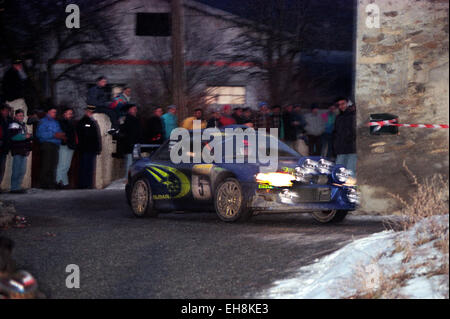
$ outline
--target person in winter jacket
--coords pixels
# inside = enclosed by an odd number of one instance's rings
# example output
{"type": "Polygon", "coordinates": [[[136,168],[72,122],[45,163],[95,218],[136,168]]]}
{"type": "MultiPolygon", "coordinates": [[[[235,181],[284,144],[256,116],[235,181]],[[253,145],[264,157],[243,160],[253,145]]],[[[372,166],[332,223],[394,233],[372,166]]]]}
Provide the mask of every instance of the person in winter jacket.
{"type": "Polygon", "coordinates": [[[80,161],[78,181],[78,187],[82,189],[92,188],[93,184],[93,176],[95,165],[96,156],[100,154],[102,146],[100,132],[97,122],[92,117],[95,110],[94,106],[89,105],[85,109],[85,114],[77,124],[76,129],[78,140],[78,149],[80,152],[80,161]]]}
{"type": "Polygon", "coordinates": [[[311,112],[305,115],[305,119],[306,123],[305,129],[307,134],[309,150],[309,155],[316,156],[320,156],[321,150],[321,136],[325,129],[325,124],[323,120],[318,112],[318,106],[315,104],[311,104],[311,112]]]}
{"type": "Polygon", "coordinates": [[[127,178],[128,170],[132,163],[132,155],[135,144],[141,143],[142,139],[142,131],[139,119],[137,117],[137,106],[133,104],[128,104],[127,115],[125,120],[120,129],[120,135],[119,143],[121,151],[125,156],[125,178],[127,178]]]}
{"type": "Polygon", "coordinates": [[[21,60],[18,59],[13,61],[12,67],[5,72],[3,79],[3,90],[5,97],[6,101],[10,102],[25,97],[25,92],[26,84],[28,77],[25,71],[21,60]]]}
{"type": "Polygon", "coordinates": [[[9,116],[11,108],[6,104],[1,104],[0,109],[0,186],[3,179],[7,157],[9,150],[10,139],[9,138],[8,130],[10,123],[14,120],[9,116]]]}
{"type": "Polygon", "coordinates": [[[59,123],[56,119],[57,111],[55,107],[49,107],[46,116],[40,120],[36,133],[37,137],[41,143],[40,148],[41,155],[40,158],[41,165],[40,166],[40,184],[41,188],[53,189],[56,188],[56,170],[58,162],[58,154],[61,141],[66,140],[66,135],[61,129],[59,123]]]}
{"type": "Polygon", "coordinates": [[[111,128],[108,132],[112,134],[116,132],[119,126],[118,118],[117,114],[114,110],[110,108],[110,103],[111,105],[110,99],[105,89],[107,83],[107,79],[103,76],[101,76],[96,79],[96,85],[92,87],[88,90],[87,101],[87,105],[95,106],[95,113],[102,113],[106,114],[109,118],[111,122],[111,128]]]}
{"type": "Polygon", "coordinates": [[[56,173],[56,180],[58,188],[67,188],[69,185],[68,172],[70,168],[74,151],[76,148],[77,141],[76,140],[76,134],[75,125],[73,121],[74,111],[72,108],[66,108],[63,112],[63,116],[59,123],[62,130],[66,136],[66,140],[62,142],[60,146],[59,151],[58,163],[56,173]]]}
{"type": "Polygon", "coordinates": [[[24,111],[18,108],[15,112],[14,121],[10,124],[8,129],[11,142],[11,154],[13,158],[11,180],[11,193],[23,193],[25,192],[21,187],[24,175],[25,175],[27,163],[27,158],[32,148],[32,136],[27,131],[26,123],[24,121],[24,111]]]}
{"type": "Polygon", "coordinates": [[[193,116],[185,118],[180,126],[188,130],[193,130],[194,128],[194,120],[201,121],[200,127],[201,129],[205,129],[207,125],[207,123],[203,118],[203,110],[200,108],[196,108],[194,111],[194,112],[193,116]]]}
{"type": "Polygon", "coordinates": [[[321,155],[330,158],[334,158],[333,143],[333,133],[336,116],[337,109],[334,103],[329,107],[327,112],[321,114],[323,120],[325,124],[325,130],[322,136],[322,148],[321,155]]]}
{"type": "Polygon", "coordinates": [[[357,156],[356,151],[356,122],[355,111],[353,108],[349,108],[347,99],[342,97],[336,100],[336,104],[340,112],[336,119],[333,134],[333,142],[334,150],[337,156],[336,159],[336,164],[340,164],[352,171],[353,176],[355,177],[357,156]]]}
{"type": "Polygon", "coordinates": [[[175,105],[171,105],[168,107],[168,111],[160,118],[163,120],[164,130],[164,138],[165,140],[170,139],[170,135],[173,129],[177,128],[178,126],[178,119],[176,115],[177,108],[175,105]]]}
{"type": "Polygon", "coordinates": [[[146,123],[145,127],[144,136],[144,143],[149,144],[162,144],[164,140],[164,130],[163,123],[161,118],[163,111],[161,107],[154,107],[153,114],[146,123]]]}

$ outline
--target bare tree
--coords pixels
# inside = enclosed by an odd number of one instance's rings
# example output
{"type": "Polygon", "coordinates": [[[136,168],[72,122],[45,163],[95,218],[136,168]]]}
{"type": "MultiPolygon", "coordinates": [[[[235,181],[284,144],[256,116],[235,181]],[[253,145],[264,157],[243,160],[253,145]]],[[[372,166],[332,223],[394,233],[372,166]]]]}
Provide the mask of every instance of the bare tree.
{"type": "MultiPolygon", "coordinates": [[[[238,68],[229,67],[229,63],[224,60],[228,57],[223,54],[229,47],[229,43],[227,43],[221,33],[221,29],[205,27],[203,17],[196,15],[191,15],[187,13],[185,19],[185,83],[184,88],[187,108],[190,112],[194,107],[205,107],[206,86],[211,85],[222,85],[227,82],[234,76],[240,72],[238,68]]],[[[142,73],[136,78],[140,79],[138,83],[133,83],[134,90],[139,92],[138,96],[141,100],[140,105],[144,105],[151,101],[155,104],[164,105],[171,103],[172,92],[171,51],[171,39],[167,37],[165,38],[154,38],[148,48],[148,52],[153,62],[149,66],[149,72],[142,73]]]]}
{"type": "Polygon", "coordinates": [[[56,97],[55,88],[57,83],[64,80],[78,81],[82,69],[85,73],[91,65],[99,61],[121,56],[125,53],[118,28],[121,20],[119,15],[114,14],[113,7],[122,0],[98,0],[94,1],[84,0],[15,0],[6,2],[1,27],[10,56],[19,56],[25,53],[32,57],[33,64],[27,69],[42,100],[44,96],[38,73],[43,71],[47,73],[51,101],[56,97]],[[67,28],[66,21],[68,14],[64,11],[69,4],[77,4],[80,10],[80,28],[67,28]],[[64,66],[56,65],[62,59],[71,57],[75,53],[82,58],[64,66]]]}

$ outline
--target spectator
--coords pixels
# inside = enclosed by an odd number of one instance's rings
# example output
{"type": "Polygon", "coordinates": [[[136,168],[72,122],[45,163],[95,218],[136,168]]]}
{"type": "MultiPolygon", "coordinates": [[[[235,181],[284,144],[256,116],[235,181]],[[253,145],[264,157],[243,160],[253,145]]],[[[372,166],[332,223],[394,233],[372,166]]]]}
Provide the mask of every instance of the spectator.
{"type": "Polygon", "coordinates": [[[207,125],[206,121],[203,118],[203,110],[200,108],[196,108],[194,111],[194,112],[193,116],[187,118],[183,121],[181,126],[186,129],[191,130],[195,129],[194,128],[193,124],[194,120],[198,120],[201,121],[201,129],[205,129],[207,125]]]}
{"type": "Polygon", "coordinates": [[[101,76],[96,79],[96,85],[92,87],[88,90],[87,100],[87,104],[95,107],[95,113],[102,113],[106,114],[109,118],[111,122],[111,130],[108,131],[108,133],[113,134],[117,132],[119,125],[118,121],[118,117],[115,111],[109,108],[110,102],[105,88],[107,84],[107,79],[103,76],[101,76]]]}
{"type": "Polygon", "coordinates": [[[274,127],[273,126],[272,118],[270,115],[270,111],[267,104],[268,103],[262,102],[258,104],[259,113],[258,111],[254,120],[255,128],[256,129],[262,128],[266,129],[266,133],[269,134],[270,132],[270,128],[274,127]]]}
{"type": "Polygon", "coordinates": [[[24,98],[25,94],[26,82],[28,78],[23,66],[22,61],[23,60],[17,59],[12,62],[12,67],[7,70],[4,75],[3,80],[3,92],[5,96],[6,101],[10,102],[20,98],[24,98]]]}
{"type": "Polygon", "coordinates": [[[74,151],[76,148],[76,134],[75,125],[73,121],[74,111],[72,108],[66,108],[63,112],[63,116],[59,123],[62,130],[66,136],[66,140],[63,140],[59,149],[58,165],[56,172],[56,177],[57,187],[65,189],[69,187],[68,172],[70,168],[74,151]]]}
{"type": "Polygon", "coordinates": [[[156,107],[153,112],[153,116],[148,120],[146,127],[145,137],[145,141],[146,143],[155,144],[162,144],[164,140],[164,130],[163,123],[161,117],[163,113],[163,111],[161,107],[156,107]]]}
{"type": "Polygon", "coordinates": [[[287,105],[284,112],[283,112],[284,134],[284,139],[286,144],[292,148],[294,148],[297,137],[296,123],[295,121],[296,119],[293,112],[293,106],[294,105],[291,104],[287,105]]]}
{"type": "Polygon", "coordinates": [[[280,140],[284,140],[285,136],[283,119],[281,111],[281,106],[279,105],[275,105],[271,107],[272,112],[271,116],[272,120],[272,127],[274,128],[278,128],[278,137],[280,140]]]}
{"type": "Polygon", "coordinates": [[[173,129],[177,128],[178,126],[178,119],[176,115],[177,107],[174,105],[170,105],[168,108],[168,112],[167,112],[161,117],[163,121],[164,129],[164,138],[165,140],[170,139],[170,135],[173,129]]]}
{"type": "Polygon", "coordinates": [[[242,118],[244,125],[248,126],[249,127],[254,127],[254,125],[252,121],[253,116],[252,115],[252,111],[250,107],[246,107],[242,109],[244,110],[243,111],[242,118]]]}
{"type": "Polygon", "coordinates": [[[207,128],[216,128],[220,127],[220,119],[221,115],[220,114],[217,110],[213,110],[213,111],[211,114],[211,116],[207,123],[207,128]]]}
{"type": "Polygon", "coordinates": [[[316,156],[320,156],[321,148],[321,136],[325,129],[325,124],[322,119],[319,113],[317,104],[311,104],[311,112],[305,115],[306,126],[305,129],[307,134],[309,150],[309,155],[316,156]]]}
{"type": "Polygon", "coordinates": [[[220,118],[219,121],[219,126],[222,127],[228,126],[231,125],[236,124],[236,122],[234,118],[231,116],[232,112],[231,105],[224,105],[222,109],[222,113],[220,118]]]}
{"type": "Polygon", "coordinates": [[[80,152],[80,161],[78,179],[78,187],[82,189],[92,188],[93,182],[93,178],[96,156],[101,153],[101,140],[100,131],[97,122],[92,117],[95,110],[95,106],[88,105],[85,109],[85,113],[81,120],[77,123],[76,130],[78,138],[78,148],[80,152]]]}
{"type": "Polygon", "coordinates": [[[127,109],[127,113],[125,121],[120,130],[120,137],[119,143],[121,146],[121,151],[125,156],[125,174],[124,178],[127,178],[129,168],[132,163],[132,156],[134,145],[140,143],[142,139],[142,132],[140,122],[137,116],[137,106],[133,104],[128,104],[127,109]]]}
{"type": "Polygon", "coordinates": [[[9,115],[11,110],[9,106],[5,104],[1,104],[0,111],[0,186],[1,186],[5,170],[5,166],[7,158],[7,155],[9,151],[9,142],[10,144],[8,128],[11,122],[13,121],[9,115]]]}
{"type": "Polygon", "coordinates": [[[241,107],[237,107],[233,109],[232,117],[233,117],[236,123],[237,124],[241,125],[244,124],[242,116],[243,110],[241,107]]]}
{"type": "Polygon", "coordinates": [[[26,191],[21,188],[22,182],[26,171],[27,163],[27,158],[32,148],[32,135],[27,132],[26,122],[24,124],[24,111],[20,109],[15,110],[15,116],[13,122],[9,126],[9,136],[11,140],[11,154],[13,157],[11,180],[11,193],[23,193],[26,191]]]}
{"type": "Polygon", "coordinates": [[[353,176],[356,176],[356,163],[357,159],[356,148],[356,120],[354,107],[349,107],[348,102],[346,98],[341,97],[336,100],[336,104],[340,112],[335,121],[333,141],[334,150],[337,156],[336,159],[336,164],[340,164],[352,171],[353,176]]]}
{"type": "Polygon", "coordinates": [[[131,88],[129,87],[125,87],[122,92],[117,95],[114,97],[112,102],[109,107],[116,112],[117,118],[121,118],[119,117],[124,116],[127,114],[127,106],[131,101],[131,88]]]}
{"type": "Polygon", "coordinates": [[[304,156],[308,156],[309,154],[309,149],[307,143],[307,137],[305,133],[305,129],[306,123],[303,116],[301,112],[301,105],[298,104],[294,105],[292,116],[294,117],[294,120],[293,125],[294,123],[297,139],[294,149],[300,154],[304,156]]]}
{"type": "Polygon", "coordinates": [[[322,146],[321,155],[328,158],[334,158],[333,145],[333,133],[336,116],[336,112],[337,108],[334,104],[328,107],[328,111],[322,114],[321,115],[323,120],[325,124],[325,130],[323,134],[322,133],[322,138],[321,142],[322,146]]]}
{"type": "Polygon", "coordinates": [[[40,183],[41,188],[53,189],[56,188],[56,170],[58,163],[58,153],[61,141],[66,139],[65,133],[62,131],[58,121],[56,121],[56,117],[57,111],[55,107],[50,107],[48,110],[46,115],[39,123],[36,134],[41,144],[40,169],[40,183]]]}

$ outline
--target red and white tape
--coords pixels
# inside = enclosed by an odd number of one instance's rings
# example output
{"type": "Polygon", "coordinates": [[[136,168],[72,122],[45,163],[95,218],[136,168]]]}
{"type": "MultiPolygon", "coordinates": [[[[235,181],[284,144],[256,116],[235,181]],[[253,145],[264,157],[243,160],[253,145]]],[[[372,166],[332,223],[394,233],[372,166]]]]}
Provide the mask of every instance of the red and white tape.
{"type": "Polygon", "coordinates": [[[376,126],[375,131],[377,131],[382,128],[380,127],[387,126],[408,127],[431,128],[439,128],[448,129],[450,125],[444,124],[399,124],[398,125],[397,120],[387,120],[383,121],[370,122],[368,126],[376,126]]]}

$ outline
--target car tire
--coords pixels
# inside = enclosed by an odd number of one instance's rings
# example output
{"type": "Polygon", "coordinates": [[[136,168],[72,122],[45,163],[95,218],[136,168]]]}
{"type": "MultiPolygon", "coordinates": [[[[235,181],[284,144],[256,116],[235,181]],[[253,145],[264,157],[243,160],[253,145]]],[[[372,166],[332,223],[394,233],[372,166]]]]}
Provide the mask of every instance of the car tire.
{"type": "Polygon", "coordinates": [[[138,178],[133,183],[130,195],[130,202],[133,213],[136,217],[155,217],[158,215],[158,211],[154,209],[153,201],[152,196],[152,192],[149,183],[146,178],[138,178]]]}
{"type": "Polygon", "coordinates": [[[214,199],[214,204],[216,213],[221,220],[227,222],[240,222],[248,220],[252,216],[252,212],[247,206],[246,200],[243,195],[243,190],[238,180],[229,176],[219,183],[215,190],[214,199]]]}
{"type": "Polygon", "coordinates": [[[324,224],[329,223],[337,223],[343,221],[348,213],[348,211],[344,210],[328,210],[330,211],[326,211],[314,212],[312,214],[314,219],[319,222],[324,224]]]}

